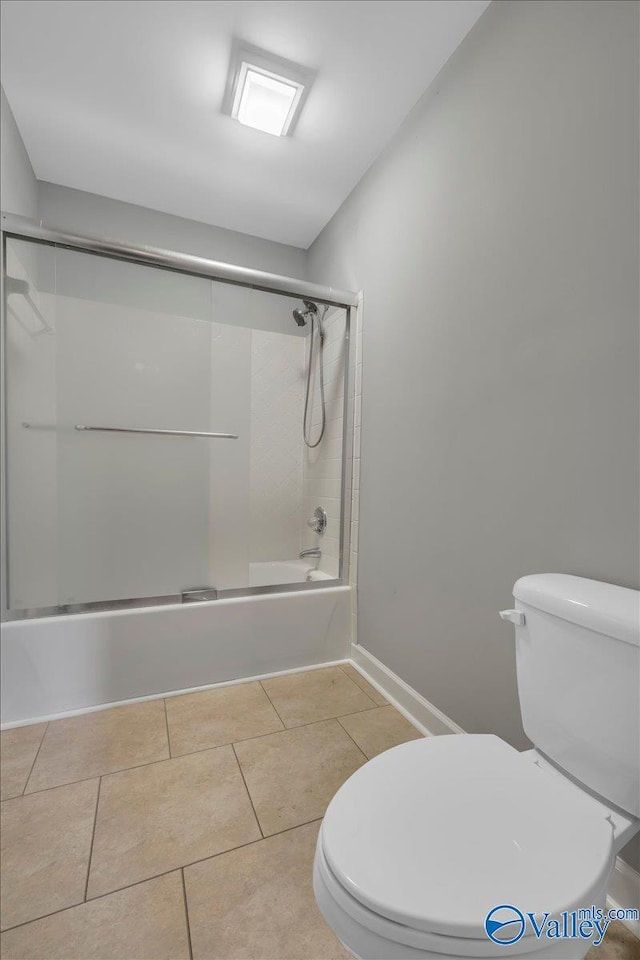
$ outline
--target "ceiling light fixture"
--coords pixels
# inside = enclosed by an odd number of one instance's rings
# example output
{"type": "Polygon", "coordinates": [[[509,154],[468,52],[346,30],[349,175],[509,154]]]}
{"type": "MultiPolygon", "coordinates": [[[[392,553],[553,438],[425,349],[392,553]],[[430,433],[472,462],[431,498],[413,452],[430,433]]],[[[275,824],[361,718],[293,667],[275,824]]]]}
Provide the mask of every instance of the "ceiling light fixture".
{"type": "Polygon", "coordinates": [[[234,45],[223,105],[223,111],[243,124],[276,136],[291,135],[311,85],[314,75],[312,71],[259,49],[236,41],[234,45]]]}

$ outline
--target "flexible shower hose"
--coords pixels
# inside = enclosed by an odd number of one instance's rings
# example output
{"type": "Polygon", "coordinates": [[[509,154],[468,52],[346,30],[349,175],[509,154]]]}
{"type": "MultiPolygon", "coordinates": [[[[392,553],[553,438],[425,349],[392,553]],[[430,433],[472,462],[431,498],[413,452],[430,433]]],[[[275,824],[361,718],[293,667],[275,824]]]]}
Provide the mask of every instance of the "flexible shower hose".
{"type": "MultiPolygon", "coordinates": [[[[303,421],[303,435],[305,444],[310,448],[316,448],[322,440],[325,430],[325,403],[323,369],[323,356],[324,334],[322,327],[322,320],[311,315],[311,326],[309,360],[307,370],[306,391],[303,421]],[[320,433],[316,441],[312,443],[310,438],[311,430],[311,425],[307,428],[311,378],[313,369],[314,343],[316,336],[316,322],[319,342],[319,379],[321,406],[322,415],[320,433]]],[[[324,307],[323,320],[328,307],[324,307]]]]}

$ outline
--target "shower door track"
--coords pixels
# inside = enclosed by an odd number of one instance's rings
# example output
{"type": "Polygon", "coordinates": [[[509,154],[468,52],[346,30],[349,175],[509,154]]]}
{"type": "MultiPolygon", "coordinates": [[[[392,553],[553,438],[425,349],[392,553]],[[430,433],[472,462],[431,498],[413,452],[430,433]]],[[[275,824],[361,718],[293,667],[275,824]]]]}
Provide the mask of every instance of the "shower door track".
{"type": "Polygon", "coordinates": [[[215,599],[185,602],[181,593],[138,598],[54,605],[46,607],[11,609],[4,611],[3,621],[7,622],[92,613],[109,613],[161,606],[183,606],[194,607],[204,603],[215,604],[222,600],[236,599],[293,592],[305,592],[343,586],[345,581],[340,578],[318,581],[268,585],[257,587],[246,587],[218,590],[215,599]]]}
{"type": "MultiPolygon", "coordinates": [[[[0,211],[3,276],[6,259],[6,239],[25,240],[139,264],[300,299],[307,299],[346,310],[345,348],[346,352],[343,421],[340,546],[340,569],[338,578],[327,580],[218,590],[217,600],[291,592],[321,590],[349,583],[353,433],[355,400],[349,387],[353,374],[355,342],[351,340],[351,310],[359,306],[361,294],[211,259],[150,246],[137,246],[115,240],[72,234],[38,224],[27,218],[0,211]]],[[[4,454],[4,440],[6,425],[3,418],[3,471],[4,495],[2,499],[3,561],[1,619],[6,622],[87,613],[104,612],[170,605],[183,605],[182,594],[69,604],[35,608],[11,609],[7,607],[8,587],[8,559],[6,458],[4,454]]],[[[2,305],[2,364],[4,384],[3,403],[6,416],[5,327],[6,290],[2,305]]],[[[230,439],[235,436],[217,434],[230,439]]]]}

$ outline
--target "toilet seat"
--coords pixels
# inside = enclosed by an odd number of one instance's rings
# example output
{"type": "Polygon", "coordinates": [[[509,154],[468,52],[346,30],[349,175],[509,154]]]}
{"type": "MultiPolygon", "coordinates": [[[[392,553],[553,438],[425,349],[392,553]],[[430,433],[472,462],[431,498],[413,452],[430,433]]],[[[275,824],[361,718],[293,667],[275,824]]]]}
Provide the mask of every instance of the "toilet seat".
{"type": "MultiPolygon", "coordinates": [[[[487,938],[477,939],[445,936],[399,924],[369,910],[348,894],[332,874],[324,856],[319,837],[313,871],[313,885],[317,903],[330,926],[342,942],[356,958],[371,960],[424,960],[430,958],[489,960],[506,957],[527,957],[537,960],[547,957],[557,960],[576,960],[576,944],[569,941],[551,943],[551,947],[530,936],[526,936],[513,945],[497,945],[487,938]]],[[[605,891],[596,902],[603,901],[605,891]]]]}
{"type": "MultiPolygon", "coordinates": [[[[396,941],[417,944],[415,939],[439,943],[439,953],[489,957],[496,948],[487,937],[483,923],[489,910],[501,904],[512,904],[525,912],[559,914],[563,911],[601,904],[613,864],[613,829],[604,806],[564,779],[552,776],[496,736],[452,735],[409,742],[384,753],[361,768],[340,789],[329,806],[320,833],[316,867],[342,908],[365,927],[382,923],[396,941]]],[[[540,950],[542,943],[528,934],[512,947],[499,946],[501,955],[540,950]]]]}

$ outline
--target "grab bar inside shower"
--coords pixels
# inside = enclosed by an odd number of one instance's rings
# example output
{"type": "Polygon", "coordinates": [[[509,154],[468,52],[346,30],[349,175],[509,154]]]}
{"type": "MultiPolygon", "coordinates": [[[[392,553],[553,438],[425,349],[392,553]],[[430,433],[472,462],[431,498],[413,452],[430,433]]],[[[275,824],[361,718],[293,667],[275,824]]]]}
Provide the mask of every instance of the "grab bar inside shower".
{"type": "MultiPolygon", "coordinates": [[[[225,439],[238,439],[239,435],[228,433],[192,431],[165,429],[113,427],[92,425],[85,425],[75,424],[74,429],[78,431],[91,431],[124,433],[183,436],[225,439]]],[[[22,427],[29,429],[56,429],[47,425],[23,422],[22,427]]]]}

